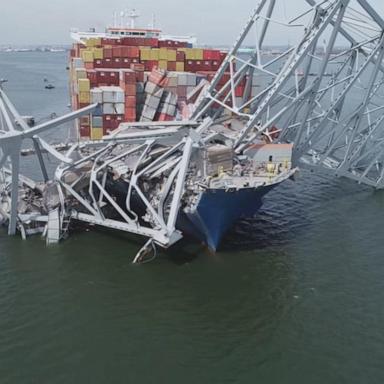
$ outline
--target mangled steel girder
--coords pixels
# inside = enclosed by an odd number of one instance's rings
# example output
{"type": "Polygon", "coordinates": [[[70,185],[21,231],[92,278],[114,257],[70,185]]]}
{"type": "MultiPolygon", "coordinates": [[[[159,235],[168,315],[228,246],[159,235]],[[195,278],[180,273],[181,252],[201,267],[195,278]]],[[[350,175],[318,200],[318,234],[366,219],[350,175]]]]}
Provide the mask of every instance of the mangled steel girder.
{"type": "Polygon", "coordinates": [[[212,112],[212,106],[219,105],[223,111],[238,115],[247,122],[237,141],[239,151],[251,139],[268,135],[272,127],[277,127],[281,134],[278,141],[295,143],[295,160],[313,168],[320,167],[338,176],[344,176],[377,188],[384,188],[384,124],[383,89],[384,85],[383,40],[384,21],[367,0],[302,1],[308,5],[301,15],[292,15],[290,19],[282,20],[281,11],[284,0],[261,1],[207,90],[205,95],[196,106],[195,118],[214,113],[217,117],[217,108],[212,112]],[[301,31],[300,37],[294,45],[274,56],[268,55],[268,36],[283,35],[282,29],[301,31]],[[250,95],[250,78],[256,74],[268,80],[258,91],[250,95]],[[245,82],[246,86],[245,98],[241,101],[236,97],[236,87],[245,82]],[[255,49],[250,58],[246,58],[241,54],[243,46],[249,46],[253,42],[255,49]]]}

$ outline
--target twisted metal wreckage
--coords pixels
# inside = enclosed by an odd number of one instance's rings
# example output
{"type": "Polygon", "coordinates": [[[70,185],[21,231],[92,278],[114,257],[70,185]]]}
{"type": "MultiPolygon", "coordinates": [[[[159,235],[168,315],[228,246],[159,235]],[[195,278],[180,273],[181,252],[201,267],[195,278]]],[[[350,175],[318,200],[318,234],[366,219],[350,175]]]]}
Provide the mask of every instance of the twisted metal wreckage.
{"type": "MultiPolygon", "coordinates": [[[[346,177],[379,189],[384,187],[384,106],[383,102],[384,66],[384,21],[366,0],[306,1],[308,8],[304,13],[289,21],[281,21],[277,0],[261,0],[211,83],[202,83],[190,97],[193,101],[191,119],[184,121],[124,124],[112,134],[97,142],[75,142],[63,153],[41,138],[41,134],[94,111],[96,104],[32,128],[28,127],[4,92],[0,88],[0,145],[2,154],[0,160],[0,217],[8,226],[9,235],[14,235],[19,230],[23,236],[43,231],[49,244],[58,242],[68,231],[70,221],[74,220],[140,235],[150,239],[134,261],[140,261],[144,251],[156,245],[167,248],[183,238],[183,224],[187,220],[196,224],[198,207],[207,192],[212,196],[217,222],[205,242],[214,249],[233,220],[223,220],[214,202],[224,195],[263,188],[266,192],[290,177],[296,172],[294,165],[302,163],[315,168],[320,167],[335,175],[346,177]],[[251,145],[274,141],[278,143],[293,143],[293,166],[290,160],[271,169],[255,162],[251,145]],[[303,34],[299,42],[278,55],[265,55],[267,39],[274,27],[301,30],[303,34]],[[25,140],[32,140],[44,182],[36,182],[20,174],[20,154],[25,140]],[[207,151],[218,143],[230,151],[235,167],[226,173],[222,169],[211,175],[206,168],[207,151]],[[42,153],[48,153],[60,162],[53,178],[49,178],[42,153]],[[246,78],[246,91],[241,103],[235,96],[236,86],[246,78]],[[251,56],[244,56],[241,51],[249,42],[250,36],[257,40],[251,56]],[[229,71],[231,79],[222,86],[220,79],[229,71]],[[251,97],[251,87],[260,87],[257,96],[251,97]]],[[[232,213],[231,219],[236,219],[242,212],[232,213]]]]}

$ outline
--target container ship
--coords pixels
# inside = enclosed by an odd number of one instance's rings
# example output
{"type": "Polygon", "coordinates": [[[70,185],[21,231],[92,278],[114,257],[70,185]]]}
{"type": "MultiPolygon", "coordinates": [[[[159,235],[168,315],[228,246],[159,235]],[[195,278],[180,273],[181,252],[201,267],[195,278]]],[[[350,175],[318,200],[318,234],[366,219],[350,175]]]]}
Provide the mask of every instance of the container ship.
{"type": "MultiPolygon", "coordinates": [[[[207,245],[213,252],[218,249],[226,232],[242,217],[252,217],[260,208],[265,195],[295,174],[296,170],[292,164],[292,144],[273,144],[270,136],[278,131],[272,127],[263,137],[260,130],[260,123],[250,124],[254,114],[252,100],[265,91],[252,71],[245,73],[240,64],[232,61],[234,55],[215,49],[204,49],[194,46],[194,37],[171,37],[154,28],[144,29],[135,27],[133,15],[131,25],[109,27],[105,32],[72,32],[74,43],[70,53],[70,84],[72,112],[64,117],[22,132],[23,139],[30,133],[38,143],[35,148],[45,180],[41,188],[35,183],[24,178],[19,196],[26,196],[25,204],[15,205],[16,194],[8,193],[0,207],[1,219],[9,225],[9,233],[13,235],[18,227],[25,236],[43,229],[48,244],[56,243],[67,235],[72,221],[95,225],[143,236],[150,239],[134,260],[139,261],[144,253],[156,246],[169,248],[184,237],[192,237],[207,245]],[[59,123],[76,119],[76,138],[61,153],[35,134],[57,127],[59,123]],[[49,180],[42,151],[47,151],[60,162],[52,180],[49,180]],[[229,84],[231,90],[224,95],[223,91],[229,84]],[[245,130],[249,133],[242,141],[245,130]],[[240,110],[236,105],[245,105],[240,110]]],[[[6,190],[11,184],[14,192],[18,186],[7,177],[4,184],[6,190]]],[[[6,104],[10,102],[0,89],[0,96],[6,104]]],[[[3,121],[19,121],[16,116],[3,121]]]]}
{"type": "MultiPolygon", "coordinates": [[[[217,49],[207,49],[196,47],[197,40],[192,36],[167,36],[153,24],[151,28],[136,28],[137,13],[133,9],[125,23],[115,15],[114,25],[101,33],[92,29],[88,32],[72,31],[71,36],[74,42],[70,55],[70,84],[72,107],[74,111],[92,104],[99,105],[92,113],[77,120],[76,139],[87,142],[101,141],[109,135],[118,137],[119,133],[134,132],[130,124],[181,121],[188,121],[193,113],[193,105],[204,87],[210,84],[229,52],[217,49]]],[[[197,192],[193,189],[194,200],[177,214],[177,230],[205,243],[212,250],[216,250],[225,234],[240,217],[253,215],[262,205],[262,198],[279,184],[292,176],[295,172],[291,165],[292,148],[262,142],[257,143],[257,149],[247,149],[246,161],[240,160],[231,147],[213,142],[205,151],[205,159],[202,164],[196,159],[192,160],[192,168],[198,168],[203,176],[200,181],[206,185],[205,189],[197,192]],[[248,169],[253,161],[256,165],[254,170],[248,169]]],[[[109,191],[120,204],[121,209],[126,210],[127,192],[131,189],[129,180],[112,184],[109,191]]],[[[234,102],[240,104],[244,97],[246,86],[245,76],[235,87],[234,102]]],[[[146,209],[137,198],[131,210],[139,217],[145,216],[146,209]]],[[[260,78],[254,76],[248,97],[254,97],[260,90],[260,78]]],[[[221,77],[217,86],[221,89],[231,78],[230,68],[221,77]]],[[[220,104],[214,103],[211,109],[220,109],[220,104]]],[[[153,184],[147,192],[159,189],[153,184]]],[[[236,63],[232,63],[232,71],[236,71],[236,63]]],[[[232,125],[242,127],[237,121],[232,125]]],[[[165,175],[171,170],[166,167],[165,175]]],[[[227,121],[227,126],[233,123],[227,121]]]]}

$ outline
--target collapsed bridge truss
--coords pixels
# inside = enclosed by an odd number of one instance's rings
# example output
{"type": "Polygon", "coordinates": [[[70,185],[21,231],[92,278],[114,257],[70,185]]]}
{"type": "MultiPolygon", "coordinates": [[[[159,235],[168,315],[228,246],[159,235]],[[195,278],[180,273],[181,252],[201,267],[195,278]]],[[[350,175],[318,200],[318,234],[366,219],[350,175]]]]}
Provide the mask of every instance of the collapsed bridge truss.
{"type": "Polygon", "coordinates": [[[282,13],[281,6],[285,1],[263,0],[255,10],[216,76],[196,106],[194,117],[199,118],[210,112],[211,106],[219,104],[221,108],[241,117],[247,122],[236,143],[239,150],[250,141],[262,135],[271,135],[271,126],[279,132],[278,141],[295,143],[295,161],[314,167],[321,167],[338,176],[344,176],[380,189],[384,187],[384,64],[383,60],[384,50],[384,21],[367,0],[303,1],[308,6],[302,14],[287,18],[286,9],[282,13]],[[276,40],[277,35],[282,42],[283,36],[301,36],[295,44],[276,54],[268,54],[268,44],[276,40]],[[242,101],[235,97],[235,88],[246,78],[246,91],[242,101]],[[255,46],[251,57],[244,58],[242,47],[255,46]],[[260,86],[260,91],[252,98],[250,91],[256,80],[260,86]],[[223,84],[222,80],[227,71],[231,74],[230,79],[223,84]]]}

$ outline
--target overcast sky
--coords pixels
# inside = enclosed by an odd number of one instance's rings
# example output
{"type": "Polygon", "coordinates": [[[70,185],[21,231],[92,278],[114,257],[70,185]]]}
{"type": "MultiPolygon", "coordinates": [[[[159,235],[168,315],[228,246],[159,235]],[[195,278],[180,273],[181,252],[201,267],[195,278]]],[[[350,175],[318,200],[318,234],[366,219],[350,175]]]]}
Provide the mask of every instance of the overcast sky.
{"type": "MultiPolygon", "coordinates": [[[[99,30],[103,30],[106,25],[112,23],[113,17],[113,11],[135,8],[142,14],[137,24],[145,26],[151,22],[153,12],[156,16],[157,22],[167,34],[195,34],[201,44],[231,44],[239,33],[240,29],[250,15],[252,9],[258,4],[258,0],[191,0],[187,1],[167,0],[25,0],[0,0],[3,4],[0,28],[0,45],[13,44],[17,45],[32,44],[70,44],[69,32],[70,28],[75,27],[86,30],[90,27],[95,27],[99,30]]],[[[298,13],[305,9],[304,0],[279,0],[281,15],[298,13]]],[[[271,39],[270,44],[287,43],[290,37],[276,33],[271,39]]],[[[384,0],[368,0],[377,10],[380,14],[384,16],[384,0]]]]}

